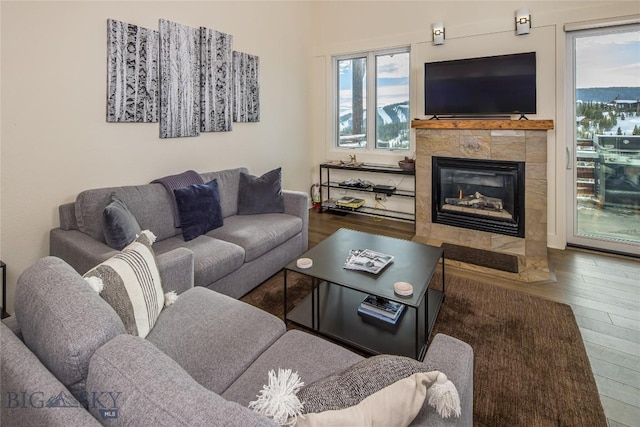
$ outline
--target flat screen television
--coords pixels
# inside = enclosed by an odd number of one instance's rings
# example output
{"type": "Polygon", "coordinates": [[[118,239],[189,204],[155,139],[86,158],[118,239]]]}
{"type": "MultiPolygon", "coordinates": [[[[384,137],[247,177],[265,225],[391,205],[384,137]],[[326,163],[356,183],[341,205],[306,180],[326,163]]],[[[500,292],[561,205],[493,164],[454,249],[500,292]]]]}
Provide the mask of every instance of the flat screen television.
{"type": "Polygon", "coordinates": [[[424,63],[425,114],[437,116],[454,116],[530,114],[536,114],[536,52],[523,53],[424,63]]]}

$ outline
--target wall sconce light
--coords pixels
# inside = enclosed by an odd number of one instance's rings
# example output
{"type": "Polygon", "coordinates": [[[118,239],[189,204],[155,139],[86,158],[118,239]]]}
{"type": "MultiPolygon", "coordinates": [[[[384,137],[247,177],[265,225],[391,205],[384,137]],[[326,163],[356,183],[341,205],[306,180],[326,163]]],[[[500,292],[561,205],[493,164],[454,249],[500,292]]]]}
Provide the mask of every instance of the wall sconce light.
{"type": "Polygon", "coordinates": [[[437,21],[432,25],[433,45],[440,45],[444,44],[445,36],[445,30],[444,25],[442,21],[437,21]]]}
{"type": "Polygon", "coordinates": [[[515,25],[516,35],[520,35],[529,34],[531,27],[531,16],[527,8],[521,8],[515,11],[515,25]]]}

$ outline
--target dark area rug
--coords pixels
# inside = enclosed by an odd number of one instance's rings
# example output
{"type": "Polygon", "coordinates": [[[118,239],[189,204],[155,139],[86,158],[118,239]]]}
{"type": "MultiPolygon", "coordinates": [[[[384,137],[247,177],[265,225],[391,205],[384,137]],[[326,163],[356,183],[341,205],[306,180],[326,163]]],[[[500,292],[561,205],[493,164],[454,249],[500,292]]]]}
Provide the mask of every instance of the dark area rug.
{"type": "MultiPolygon", "coordinates": [[[[523,294],[518,292],[449,275],[446,280],[446,298],[432,334],[442,333],[453,336],[470,344],[475,352],[474,382],[474,426],[607,426],[605,417],[582,339],[571,308],[566,305],[523,294]]],[[[283,318],[283,274],[279,273],[240,299],[283,318]]],[[[310,282],[305,276],[289,273],[288,278],[288,302],[292,308],[308,294],[310,282]]]]}
{"type": "Polygon", "coordinates": [[[461,246],[447,243],[442,244],[445,254],[445,258],[458,261],[508,272],[515,273],[519,272],[517,257],[513,255],[498,253],[485,250],[461,246]]]}

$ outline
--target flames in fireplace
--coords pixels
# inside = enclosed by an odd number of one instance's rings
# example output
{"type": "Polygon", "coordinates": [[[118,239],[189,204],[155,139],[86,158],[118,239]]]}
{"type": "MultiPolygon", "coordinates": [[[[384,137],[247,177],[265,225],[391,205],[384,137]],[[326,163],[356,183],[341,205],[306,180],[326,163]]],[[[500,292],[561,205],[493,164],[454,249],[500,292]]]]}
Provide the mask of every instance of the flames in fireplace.
{"type": "Polygon", "coordinates": [[[438,223],[519,237],[524,237],[524,163],[503,161],[433,157],[433,202],[432,221],[438,223]]]}

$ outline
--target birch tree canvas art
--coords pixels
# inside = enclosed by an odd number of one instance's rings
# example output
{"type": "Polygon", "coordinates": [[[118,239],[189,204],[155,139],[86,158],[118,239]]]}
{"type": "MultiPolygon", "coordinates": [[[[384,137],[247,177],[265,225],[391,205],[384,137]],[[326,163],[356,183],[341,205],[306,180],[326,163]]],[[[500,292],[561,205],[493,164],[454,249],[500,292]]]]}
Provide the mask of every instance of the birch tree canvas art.
{"type": "Polygon", "coordinates": [[[107,81],[107,122],[158,122],[158,32],[134,25],[111,19],[107,19],[107,28],[108,58],[107,81]]]}
{"type": "Polygon", "coordinates": [[[233,86],[233,120],[236,122],[259,122],[259,57],[241,52],[233,51],[233,73],[234,77],[233,86]]]}
{"type": "Polygon", "coordinates": [[[200,29],[201,39],[201,131],[205,132],[218,131],[230,131],[232,127],[232,35],[201,27],[200,29]]]}
{"type": "Polygon", "coordinates": [[[199,135],[200,127],[200,30],[169,21],[160,19],[160,138],[195,136],[199,135]]]}

